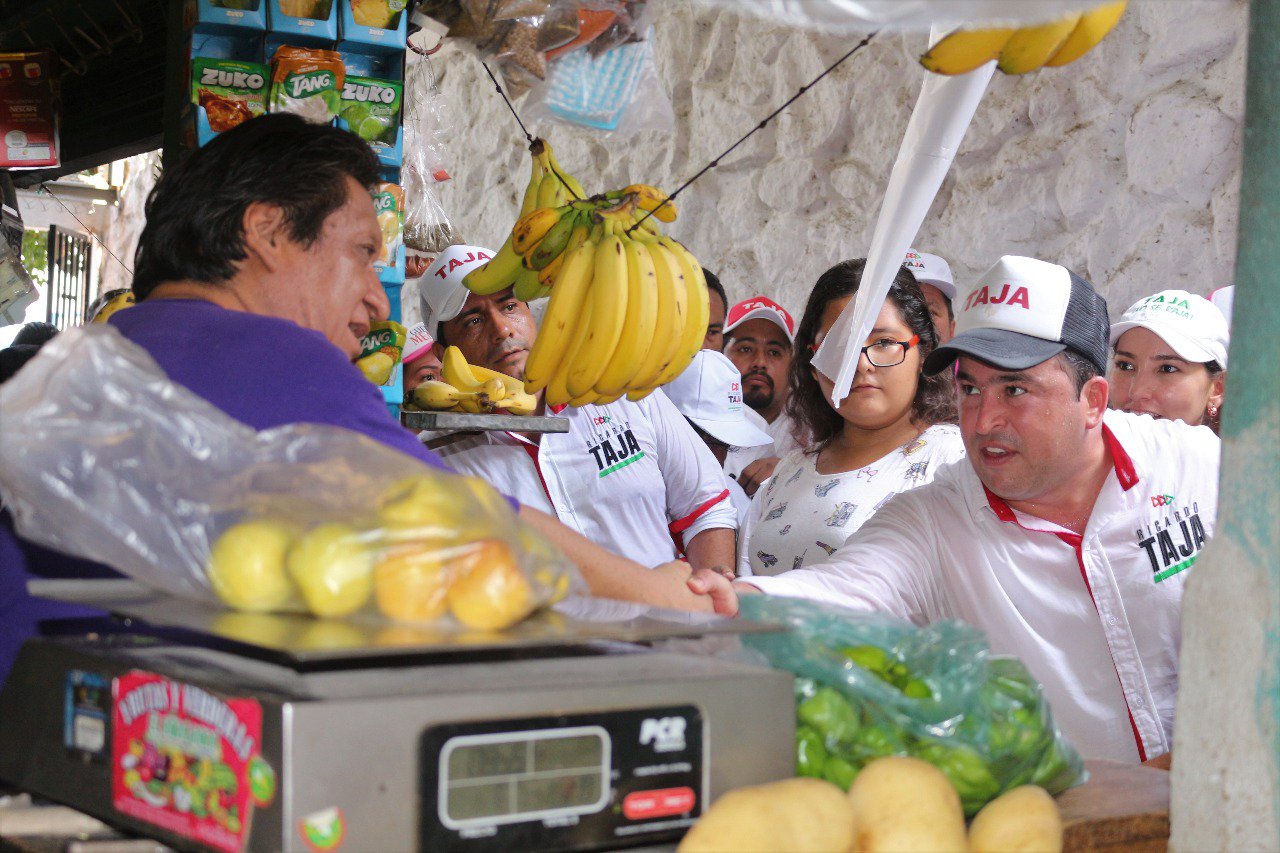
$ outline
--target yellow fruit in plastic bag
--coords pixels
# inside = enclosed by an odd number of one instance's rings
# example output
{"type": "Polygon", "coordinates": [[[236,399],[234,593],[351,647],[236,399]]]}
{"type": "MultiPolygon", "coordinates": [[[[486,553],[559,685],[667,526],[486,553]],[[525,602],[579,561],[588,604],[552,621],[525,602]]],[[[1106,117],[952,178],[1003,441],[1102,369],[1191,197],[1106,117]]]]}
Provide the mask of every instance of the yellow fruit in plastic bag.
{"type": "Polygon", "coordinates": [[[733,790],[720,797],[689,831],[678,847],[679,853],[735,853],[748,850],[773,851],[777,853],[824,853],[849,851],[854,835],[853,810],[844,792],[837,786],[820,779],[798,778],[733,790]]]}
{"type": "Polygon", "coordinates": [[[345,616],[361,608],[368,602],[372,592],[373,555],[360,539],[358,531],[346,525],[332,523],[319,526],[300,537],[289,551],[286,560],[289,574],[297,585],[309,610],[316,616],[325,617],[345,616]]]}
{"type": "Polygon", "coordinates": [[[285,557],[293,538],[292,530],[283,525],[269,520],[256,520],[233,525],[221,535],[211,550],[206,574],[214,591],[225,604],[240,610],[254,612],[270,611],[284,606],[294,594],[294,587],[285,570],[285,557]]]}
{"type": "Polygon", "coordinates": [[[386,0],[351,0],[351,7],[353,19],[357,25],[386,29],[390,28],[394,15],[388,7],[386,0]]]}
{"type": "Polygon", "coordinates": [[[502,630],[520,621],[534,609],[535,601],[532,588],[520,570],[514,552],[506,543],[496,540],[481,540],[473,545],[470,551],[453,566],[455,577],[449,588],[448,602],[452,615],[466,626],[481,630],[502,630]]]}
{"type": "Polygon", "coordinates": [[[446,613],[449,576],[440,552],[430,547],[418,545],[406,545],[393,548],[374,566],[374,594],[378,609],[386,617],[400,621],[418,622],[438,619],[446,613]]]}
{"type": "Polygon", "coordinates": [[[1015,853],[1056,853],[1063,848],[1063,825],[1057,804],[1045,790],[1037,786],[1027,785],[1008,791],[986,805],[973,819],[969,833],[969,848],[972,853],[995,853],[1000,850],[1015,853]]]}
{"type": "Polygon", "coordinates": [[[393,538],[396,531],[414,530],[415,535],[440,537],[456,534],[462,526],[465,513],[459,510],[460,497],[449,489],[447,480],[443,478],[409,477],[395,484],[384,493],[377,511],[379,522],[392,530],[393,538]]]}

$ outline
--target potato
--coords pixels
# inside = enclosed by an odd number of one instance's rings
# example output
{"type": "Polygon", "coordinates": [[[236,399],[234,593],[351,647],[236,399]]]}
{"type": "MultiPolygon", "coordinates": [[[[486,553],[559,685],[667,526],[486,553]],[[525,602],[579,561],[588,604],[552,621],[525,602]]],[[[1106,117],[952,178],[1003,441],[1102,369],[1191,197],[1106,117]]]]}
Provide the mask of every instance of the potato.
{"type": "Polygon", "coordinates": [[[853,850],[868,853],[887,851],[898,853],[967,851],[964,819],[959,796],[945,775],[931,764],[916,758],[891,756],[872,761],[856,777],[847,795],[853,807],[856,836],[853,850]]]}
{"type": "Polygon", "coordinates": [[[678,847],[679,853],[738,853],[742,851],[765,850],[781,853],[844,853],[850,849],[854,833],[852,808],[845,794],[836,786],[820,779],[796,778],[769,784],[738,789],[722,795],[692,828],[678,847]]]}
{"type": "Polygon", "coordinates": [[[1060,813],[1056,803],[1046,791],[1038,786],[1028,785],[1011,790],[986,805],[974,818],[969,832],[969,849],[975,853],[1057,853],[1063,848],[1063,827],[1060,813]]]}

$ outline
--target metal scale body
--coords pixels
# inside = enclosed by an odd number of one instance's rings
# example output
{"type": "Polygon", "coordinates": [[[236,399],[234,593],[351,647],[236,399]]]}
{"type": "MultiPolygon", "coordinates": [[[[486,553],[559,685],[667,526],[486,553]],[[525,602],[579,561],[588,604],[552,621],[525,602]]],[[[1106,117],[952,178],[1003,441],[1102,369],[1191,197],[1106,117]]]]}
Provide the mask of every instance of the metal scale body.
{"type": "MultiPolygon", "coordinates": [[[[243,616],[147,592],[129,581],[56,583],[42,595],[99,606],[130,623],[127,633],[68,636],[30,641],[0,695],[0,780],[183,850],[596,850],[673,843],[714,798],[732,788],[791,776],[794,767],[792,677],[754,665],[641,645],[681,637],[733,644],[732,634],[773,628],[706,616],[656,611],[615,602],[580,600],[564,612],[546,612],[502,635],[323,622],[292,616],[243,616]],[[239,799],[232,819],[220,832],[193,833],[187,824],[208,824],[178,809],[177,785],[136,792],[143,802],[175,794],[158,817],[132,800],[141,742],[167,736],[180,703],[228,735],[221,748],[229,765],[252,754],[257,769],[228,771],[239,799]],[[125,742],[125,729],[143,730],[148,731],[125,742]]],[[[195,753],[182,759],[189,772],[195,753]]]]}

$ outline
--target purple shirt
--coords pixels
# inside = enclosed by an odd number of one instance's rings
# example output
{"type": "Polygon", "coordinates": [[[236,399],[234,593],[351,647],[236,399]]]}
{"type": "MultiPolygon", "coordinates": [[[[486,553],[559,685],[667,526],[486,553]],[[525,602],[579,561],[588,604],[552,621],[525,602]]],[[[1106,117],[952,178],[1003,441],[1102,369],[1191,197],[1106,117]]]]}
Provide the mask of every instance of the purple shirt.
{"type": "MultiPolygon", "coordinates": [[[[234,418],[258,430],[306,421],[349,428],[440,469],[449,470],[438,456],[392,418],[379,391],[325,336],[285,320],[229,310],[201,300],[151,299],[112,316],[109,320],[124,336],[147,351],[167,375],[234,418]]],[[[8,512],[0,515],[0,682],[1,686],[23,641],[36,634],[41,620],[102,615],[94,610],[30,597],[25,586],[28,578],[89,578],[118,576],[110,568],[27,543],[14,534],[8,512]]]]}

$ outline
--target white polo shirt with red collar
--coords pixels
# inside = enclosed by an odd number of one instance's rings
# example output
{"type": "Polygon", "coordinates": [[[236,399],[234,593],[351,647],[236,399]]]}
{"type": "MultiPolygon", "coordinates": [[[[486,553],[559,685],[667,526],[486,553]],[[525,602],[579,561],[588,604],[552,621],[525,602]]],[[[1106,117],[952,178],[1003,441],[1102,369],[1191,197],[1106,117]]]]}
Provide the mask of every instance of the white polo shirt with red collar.
{"type": "Polygon", "coordinates": [[[1085,756],[1136,762],[1170,751],[1178,682],[1182,594],[1190,570],[1215,527],[1220,442],[1210,429],[1109,410],[1102,428],[1114,465],[1098,495],[1083,536],[1015,510],[985,488],[966,459],[942,468],[933,483],[897,496],[876,514],[822,565],[749,581],[765,593],[812,598],[855,608],[889,612],[922,624],[955,617],[984,630],[994,653],[1017,655],[1043,684],[1058,724],[1085,756]]]}
{"type": "Polygon", "coordinates": [[[737,514],[730,498],[727,480],[714,456],[660,389],[637,403],[623,399],[601,406],[570,407],[555,412],[569,419],[569,433],[545,433],[538,444],[515,433],[497,432],[471,436],[437,451],[457,471],[477,476],[518,501],[553,515],[599,545],[650,567],[677,559],[685,543],[704,530],[715,528],[737,529],[737,514]]]}

